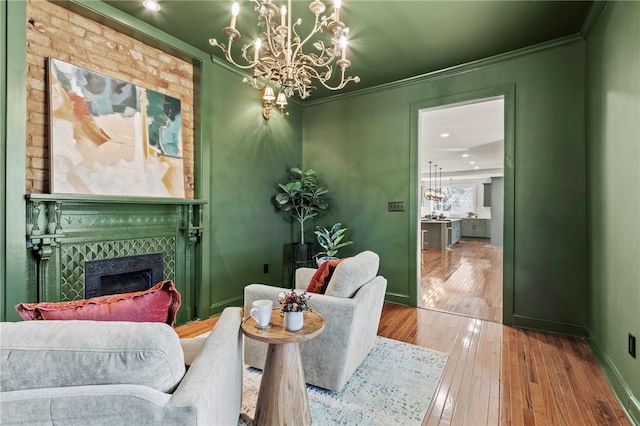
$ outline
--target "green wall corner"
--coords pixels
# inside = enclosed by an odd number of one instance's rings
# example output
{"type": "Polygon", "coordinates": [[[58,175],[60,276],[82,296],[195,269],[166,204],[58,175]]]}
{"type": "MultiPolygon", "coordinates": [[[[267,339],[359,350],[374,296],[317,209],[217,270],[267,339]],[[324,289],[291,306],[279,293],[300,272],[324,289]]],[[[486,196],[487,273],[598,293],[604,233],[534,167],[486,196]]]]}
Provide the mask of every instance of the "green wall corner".
{"type": "Polygon", "coordinates": [[[638,119],[640,115],[640,2],[607,2],[587,40],[587,100],[586,104],[587,130],[588,221],[587,234],[588,238],[589,316],[589,341],[618,397],[636,423],[640,424],[640,355],[633,359],[627,352],[628,333],[640,338],[640,228],[637,223],[640,216],[640,125],[638,119]]]}
{"type": "Polygon", "coordinates": [[[5,103],[2,113],[4,124],[1,142],[3,188],[2,192],[3,214],[2,226],[3,266],[0,270],[0,284],[2,295],[2,321],[20,319],[13,306],[33,296],[33,289],[27,288],[25,277],[25,207],[24,196],[26,185],[25,173],[26,167],[26,149],[24,143],[15,142],[26,140],[26,34],[25,30],[26,14],[26,2],[3,1],[1,6],[3,11],[3,26],[6,32],[2,34],[3,66],[3,85],[5,103]]]}

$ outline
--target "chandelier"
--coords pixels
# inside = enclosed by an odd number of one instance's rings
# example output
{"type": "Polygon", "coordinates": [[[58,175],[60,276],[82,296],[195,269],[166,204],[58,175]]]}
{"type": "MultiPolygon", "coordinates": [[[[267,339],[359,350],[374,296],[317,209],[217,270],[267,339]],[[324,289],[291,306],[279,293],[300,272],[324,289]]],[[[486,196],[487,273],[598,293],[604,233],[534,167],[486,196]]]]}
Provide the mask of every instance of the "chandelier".
{"type": "Polygon", "coordinates": [[[349,81],[359,82],[359,77],[345,75],[351,63],[346,57],[347,37],[350,29],[340,20],[341,0],[333,0],[333,11],[330,16],[323,15],[326,9],[325,3],[318,0],[311,1],[308,8],[315,17],[315,23],[307,35],[300,35],[302,19],[298,18],[292,25],[291,8],[292,1],[288,0],[287,6],[278,7],[270,0],[253,0],[258,17],[259,36],[254,40],[241,46],[241,64],[233,58],[231,48],[234,41],[241,38],[241,34],[236,28],[239,4],[233,2],[230,26],[223,29],[223,33],[228,41],[226,46],[213,38],[209,39],[210,45],[220,48],[228,62],[241,69],[253,71],[253,77],[246,77],[242,80],[256,89],[264,92],[263,101],[267,111],[275,104],[283,113],[288,99],[295,94],[302,99],[307,98],[316,87],[314,82],[330,90],[341,90],[349,81]],[[279,95],[275,96],[272,87],[279,90],[279,95]],[[323,38],[325,27],[330,34],[323,38]],[[339,74],[339,82],[335,75],[339,74]]]}
{"type": "MultiPolygon", "coordinates": [[[[442,190],[442,167],[440,167],[440,185],[437,189],[431,186],[431,169],[432,161],[429,161],[429,188],[426,190],[424,195],[427,200],[441,201],[445,198],[445,194],[442,190]]],[[[435,177],[434,181],[437,186],[438,180],[438,176],[437,174],[438,166],[434,165],[435,177]]]]}

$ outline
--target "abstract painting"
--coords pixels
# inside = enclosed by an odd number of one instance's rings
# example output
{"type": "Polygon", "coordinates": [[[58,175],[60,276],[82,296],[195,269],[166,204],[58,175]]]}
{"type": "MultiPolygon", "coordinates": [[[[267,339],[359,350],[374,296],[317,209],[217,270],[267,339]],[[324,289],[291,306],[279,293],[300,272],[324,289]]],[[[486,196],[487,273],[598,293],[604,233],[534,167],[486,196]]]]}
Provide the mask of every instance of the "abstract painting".
{"type": "Polygon", "coordinates": [[[181,106],[180,100],[115,78],[55,59],[49,58],[50,147],[51,167],[51,193],[184,198],[184,181],[181,106]]]}

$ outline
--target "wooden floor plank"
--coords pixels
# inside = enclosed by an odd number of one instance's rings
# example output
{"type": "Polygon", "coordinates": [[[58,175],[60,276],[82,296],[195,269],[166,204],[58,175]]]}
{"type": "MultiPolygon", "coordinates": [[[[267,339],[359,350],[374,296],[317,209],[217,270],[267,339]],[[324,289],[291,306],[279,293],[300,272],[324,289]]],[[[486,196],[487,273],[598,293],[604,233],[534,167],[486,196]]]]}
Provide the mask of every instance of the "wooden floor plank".
{"type": "Polygon", "coordinates": [[[544,394],[551,394],[552,390],[547,376],[545,370],[540,338],[536,335],[531,335],[531,350],[530,361],[535,369],[536,373],[537,382],[533,388],[534,392],[534,413],[537,419],[547,418],[553,424],[558,424],[559,420],[556,411],[556,407],[551,398],[544,398],[544,394]]]}
{"type": "Polygon", "coordinates": [[[464,238],[450,250],[442,251],[435,249],[421,250],[421,281],[418,298],[420,307],[497,322],[501,322],[502,316],[502,248],[490,245],[490,240],[481,238],[464,238]]]}

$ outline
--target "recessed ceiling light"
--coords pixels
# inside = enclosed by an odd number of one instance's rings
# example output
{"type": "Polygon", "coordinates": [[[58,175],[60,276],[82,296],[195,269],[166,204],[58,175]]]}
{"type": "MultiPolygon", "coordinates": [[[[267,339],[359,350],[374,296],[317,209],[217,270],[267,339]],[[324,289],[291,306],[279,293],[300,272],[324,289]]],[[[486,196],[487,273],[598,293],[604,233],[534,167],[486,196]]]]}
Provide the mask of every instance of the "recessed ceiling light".
{"type": "Polygon", "coordinates": [[[462,154],[462,157],[465,158],[469,157],[469,154],[462,154]]]}
{"type": "Polygon", "coordinates": [[[479,166],[475,166],[474,169],[479,169],[480,167],[479,166]]]}
{"type": "Polygon", "coordinates": [[[443,138],[449,137],[451,135],[448,133],[442,133],[439,135],[443,138]]]}
{"type": "Polygon", "coordinates": [[[470,161],[469,164],[471,164],[471,165],[476,163],[474,162],[476,161],[470,161]]]}
{"type": "Polygon", "coordinates": [[[162,8],[161,7],[157,1],[153,0],[144,0],[143,2],[143,6],[148,10],[153,11],[155,12],[160,10],[162,8]]]}

